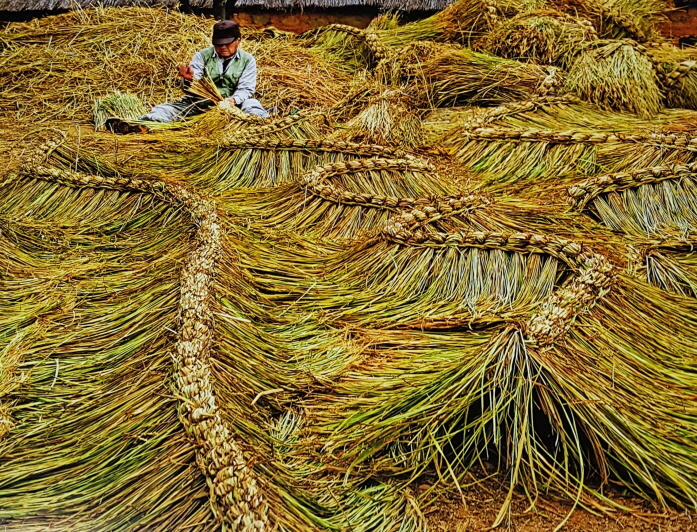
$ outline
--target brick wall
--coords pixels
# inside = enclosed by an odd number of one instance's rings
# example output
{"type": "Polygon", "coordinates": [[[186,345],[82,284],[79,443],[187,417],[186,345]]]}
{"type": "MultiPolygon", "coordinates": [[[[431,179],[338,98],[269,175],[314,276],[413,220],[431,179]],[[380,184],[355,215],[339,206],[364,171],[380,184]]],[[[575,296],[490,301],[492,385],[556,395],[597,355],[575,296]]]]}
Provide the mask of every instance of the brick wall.
{"type": "Polygon", "coordinates": [[[690,6],[673,10],[668,13],[668,20],[662,25],[661,30],[662,34],[672,39],[676,40],[682,37],[697,36],[697,6],[690,6]]]}
{"type": "Polygon", "coordinates": [[[272,26],[280,30],[300,33],[323,26],[336,23],[345,24],[361,28],[365,28],[376,14],[375,10],[368,8],[353,8],[349,10],[342,10],[338,9],[330,10],[294,12],[284,12],[265,10],[246,11],[241,13],[237,13],[232,17],[243,26],[253,27],[260,29],[272,26]]]}

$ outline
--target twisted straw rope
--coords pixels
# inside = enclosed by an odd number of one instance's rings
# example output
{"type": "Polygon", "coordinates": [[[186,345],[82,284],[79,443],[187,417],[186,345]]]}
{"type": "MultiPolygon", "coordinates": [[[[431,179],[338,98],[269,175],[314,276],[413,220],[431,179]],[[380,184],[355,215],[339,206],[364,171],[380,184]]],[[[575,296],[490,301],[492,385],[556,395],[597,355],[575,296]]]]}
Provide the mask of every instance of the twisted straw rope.
{"type": "Polygon", "coordinates": [[[196,460],[202,472],[207,476],[211,490],[211,501],[214,514],[225,523],[237,530],[248,532],[268,530],[268,508],[253,472],[246,463],[242,450],[222,418],[216,403],[211,381],[209,363],[213,334],[213,316],[210,305],[212,279],[216,263],[221,251],[220,230],[214,205],[181,185],[152,180],[97,176],[45,166],[46,154],[55,148],[55,142],[51,141],[27,158],[22,174],[29,177],[72,186],[120,190],[153,194],[168,202],[184,206],[198,223],[196,238],[199,245],[190,254],[182,271],[179,302],[180,328],[172,357],[176,371],[174,380],[179,394],[184,398],[178,409],[180,420],[196,443],[196,460]]]}
{"type": "Polygon", "coordinates": [[[689,164],[650,167],[628,172],[609,174],[585,180],[571,187],[567,191],[569,203],[574,210],[582,210],[591,201],[602,194],[615,191],[619,191],[671,179],[682,179],[686,178],[693,179],[697,177],[697,161],[689,164]]]}
{"type": "Polygon", "coordinates": [[[589,251],[574,258],[579,265],[578,270],[570,282],[556,290],[544,300],[538,310],[527,322],[524,326],[524,334],[529,341],[543,348],[549,348],[561,339],[571,327],[577,316],[588,311],[595,306],[599,299],[603,297],[611,290],[615,276],[615,268],[605,256],[589,251]]]}
{"type": "Polygon", "coordinates": [[[638,143],[657,144],[674,149],[684,149],[690,151],[697,151],[697,137],[692,137],[687,135],[650,133],[646,134],[629,134],[598,132],[591,133],[574,130],[570,130],[559,132],[548,130],[526,129],[482,128],[477,128],[472,130],[463,130],[462,135],[471,140],[515,142],[541,142],[559,144],[566,144],[585,143],[590,144],[613,143],[638,143]]]}
{"type": "Polygon", "coordinates": [[[392,219],[391,225],[398,235],[399,230],[398,226],[405,230],[412,232],[418,228],[441,219],[465,213],[469,214],[476,209],[484,207],[491,203],[491,198],[483,194],[468,194],[470,195],[459,196],[437,197],[432,199],[424,198],[418,198],[411,204],[403,200],[400,206],[403,210],[400,215],[392,219]]]}
{"type": "Polygon", "coordinates": [[[392,196],[374,195],[369,193],[355,192],[340,188],[331,183],[330,179],[335,176],[362,171],[407,171],[424,172],[434,170],[429,163],[412,159],[363,159],[317,166],[301,179],[301,183],[312,194],[335,203],[376,207],[382,207],[390,209],[411,207],[423,201],[415,198],[399,198],[392,196]]]}
{"type": "Polygon", "coordinates": [[[548,347],[560,339],[568,330],[577,316],[593,307],[611,288],[614,278],[614,267],[607,258],[588,249],[584,249],[581,243],[546,235],[522,233],[474,232],[436,232],[410,231],[393,220],[382,230],[382,238],[403,245],[415,245],[431,247],[458,247],[488,249],[496,249],[509,252],[528,253],[544,253],[564,262],[576,271],[572,281],[557,289],[543,301],[538,310],[524,325],[523,332],[528,340],[541,347],[548,347]]]}
{"type": "Polygon", "coordinates": [[[574,268],[579,268],[579,257],[583,256],[584,250],[582,245],[577,242],[546,235],[514,232],[508,233],[476,231],[466,232],[438,232],[412,231],[400,225],[398,221],[391,220],[383,229],[381,236],[386,240],[405,245],[413,245],[429,247],[454,247],[490,249],[521,253],[544,253],[560,260],[574,268]]]}
{"type": "Polygon", "coordinates": [[[475,108],[476,115],[468,118],[462,125],[464,128],[472,130],[483,127],[502,118],[536,110],[545,105],[565,104],[578,103],[581,99],[571,94],[559,95],[544,95],[525,101],[512,102],[488,109],[482,108],[475,108]]]}
{"type": "Polygon", "coordinates": [[[424,198],[385,196],[359,192],[354,192],[338,187],[331,183],[331,177],[360,171],[387,170],[425,172],[434,170],[429,163],[413,160],[383,159],[367,159],[317,166],[302,178],[301,182],[309,192],[316,196],[337,204],[366,206],[396,211],[402,209],[401,215],[393,220],[411,229],[444,218],[471,211],[489,204],[492,200],[484,194],[471,194],[467,195],[424,198]]]}
{"type": "Polygon", "coordinates": [[[276,119],[269,121],[268,119],[253,115],[248,115],[239,110],[228,102],[224,101],[219,105],[225,113],[232,114],[236,119],[240,116],[235,112],[230,112],[233,109],[246,116],[255,116],[255,120],[244,120],[252,125],[241,130],[229,132],[223,135],[223,139],[228,139],[228,141],[233,141],[238,137],[243,136],[255,138],[274,133],[287,129],[309,118],[301,113],[276,119]],[[230,109],[223,107],[223,103],[228,105],[230,109]]]}
{"type": "Polygon", "coordinates": [[[220,142],[219,146],[228,149],[253,149],[276,150],[297,150],[331,152],[338,152],[356,155],[380,156],[411,160],[416,158],[402,150],[376,145],[355,143],[351,142],[308,139],[266,139],[258,137],[235,137],[225,136],[220,142]]]}

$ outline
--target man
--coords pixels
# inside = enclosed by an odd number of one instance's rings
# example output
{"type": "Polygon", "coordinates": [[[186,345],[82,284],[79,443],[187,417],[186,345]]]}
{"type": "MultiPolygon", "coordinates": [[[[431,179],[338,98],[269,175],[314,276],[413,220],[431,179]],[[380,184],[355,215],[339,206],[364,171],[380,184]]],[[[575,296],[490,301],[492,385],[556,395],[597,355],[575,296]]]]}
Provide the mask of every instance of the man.
{"type": "MultiPolygon", "coordinates": [[[[179,65],[179,73],[185,85],[194,79],[199,79],[206,75],[211,79],[223,97],[246,113],[266,117],[270,116],[257,99],[251,98],[256,88],[256,62],[253,56],[240,48],[241,34],[239,24],[233,21],[226,20],[216,23],[213,28],[212,46],[196,53],[189,64],[179,65]]],[[[202,113],[210,107],[211,103],[192,96],[186,96],[178,101],[157,105],[148,113],[138,118],[143,121],[166,122],[178,121],[188,116],[202,113]]],[[[142,124],[130,123],[117,118],[107,119],[106,128],[118,133],[144,132],[145,128],[142,124]]]]}

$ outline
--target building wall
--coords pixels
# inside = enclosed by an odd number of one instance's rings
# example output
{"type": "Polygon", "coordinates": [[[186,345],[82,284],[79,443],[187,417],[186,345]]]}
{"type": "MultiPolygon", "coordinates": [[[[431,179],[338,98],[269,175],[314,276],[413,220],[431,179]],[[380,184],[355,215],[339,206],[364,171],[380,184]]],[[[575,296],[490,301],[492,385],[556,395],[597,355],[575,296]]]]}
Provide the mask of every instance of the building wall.
{"type": "Polygon", "coordinates": [[[691,5],[678,8],[668,13],[668,20],[662,26],[661,30],[664,35],[677,41],[678,39],[691,36],[697,37],[697,5],[691,5]]]}
{"type": "Polygon", "coordinates": [[[344,9],[306,10],[299,12],[289,12],[265,10],[248,10],[234,14],[233,19],[239,22],[241,26],[253,27],[261,29],[273,26],[278,30],[300,33],[330,24],[345,24],[364,29],[376,15],[377,11],[372,8],[353,8],[349,10],[344,9]]]}
{"type": "MultiPolygon", "coordinates": [[[[369,7],[352,7],[348,8],[297,11],[257,10],[245,8],[244,12],[236,13],[233,18],[238,21],[241,25],[261,29],[272,26],[280,30],[300,33],[329,24],[346,24],[364,29],[377,14],[377,9],[369,7]]],[[[677,42],[682,37],[697,36],[697,0],[693,5],[677,8],[669,12],[666,20],[661,26],[661,33],[677,42]]],[[[419,16],[427,16],[432,13],[409,14],[411,19],[419,16]]]]}

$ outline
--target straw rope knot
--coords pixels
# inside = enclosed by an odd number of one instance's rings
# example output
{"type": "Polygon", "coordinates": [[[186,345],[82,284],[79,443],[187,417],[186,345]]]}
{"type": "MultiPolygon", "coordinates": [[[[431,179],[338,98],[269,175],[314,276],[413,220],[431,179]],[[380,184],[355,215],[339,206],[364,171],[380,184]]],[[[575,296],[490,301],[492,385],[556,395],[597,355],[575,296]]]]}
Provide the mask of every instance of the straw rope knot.
{"type": "Polygon", "coordinates": [[[578,272],[569,283],[554,291],[541,305],[539,311],[528,320],[524,327],[524,333],[527,339],[539,346],[548,348],[561,338],[570,328],[578,315],[584,312],[588,312],[611,288],[615,275],[615,269],[608,259],[602,255],[587,251],[576,258],[579,264],[578,272]]]}

